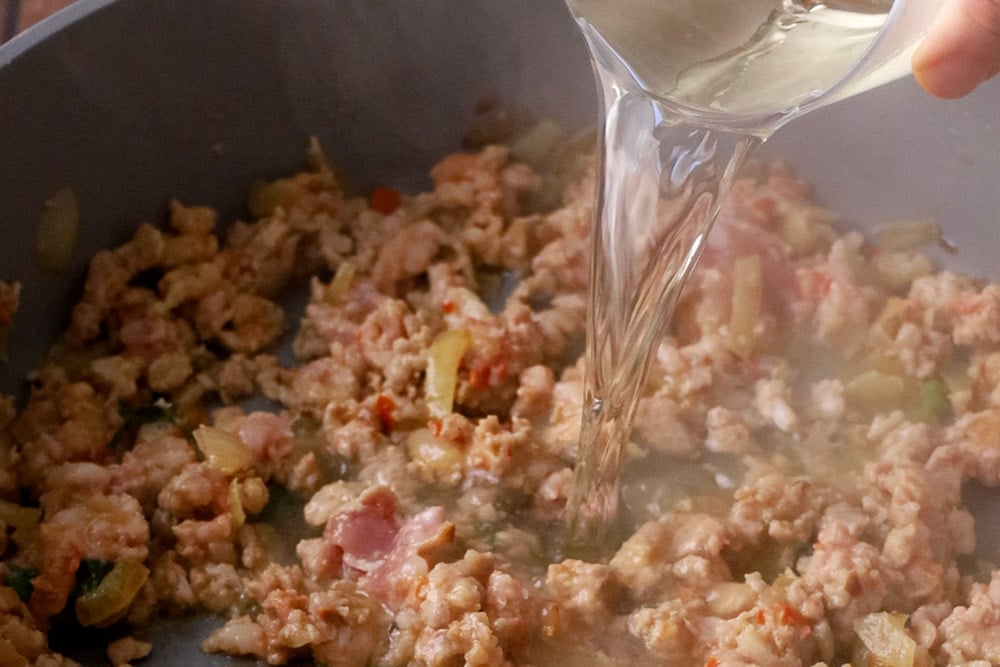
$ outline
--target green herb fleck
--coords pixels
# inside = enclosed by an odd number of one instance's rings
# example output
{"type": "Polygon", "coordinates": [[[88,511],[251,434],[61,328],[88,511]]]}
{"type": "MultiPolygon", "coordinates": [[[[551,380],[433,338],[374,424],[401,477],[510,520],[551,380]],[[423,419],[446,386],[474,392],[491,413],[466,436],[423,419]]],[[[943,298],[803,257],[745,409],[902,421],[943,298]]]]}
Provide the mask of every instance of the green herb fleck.
{"type": "Polygon", "coordinates": [[[924,413],[933,419],[938,420],[944,419],[950,416],[951,412],[951,405],[948,396],[948,392],[946,387],[942,381],[936,379],[923,382],[921,386],[921,402],[924,413]]]}
{"type": "Polygon", "coordinates": [[[28,567],[8,566],[8,570],[4,574],[2,579],[3,583],[15,591],[22,601],[28,602],[32,595],[34,589],[32,579],[38,576],[40,573],[39,569],[28,567]]]}
{"type": "Polygon", "coordinates": [[[131,408],[123,404],[119,408],[120,414],[128,425],[135,426],[159,422],[166,422],[172,424],[177,424],[177,416],[174,407],[167,401],[161,398],[153,402],[142,405],[136,408],[131,408]]]}
{"type": "Polygon", "coordinates": [[[142,425],[161,422],[172,424],[177,424],[177,416],[175,408],[165,399],[160,398],[152,402],[133,408],[124,404],[119,404],[119,413],[124,423],[117,429],[109,444],[109,448],[116,449],[120,446],[127,435],[142,425]]]}
{"type": "Polygon", "coordinates": [[[79,568],[76,575],[76,592],[77,596],[82,596],[96,589],[114,566],[114,562],[101,559],[89,558],[85,558],[81,560],[79,568]]]}

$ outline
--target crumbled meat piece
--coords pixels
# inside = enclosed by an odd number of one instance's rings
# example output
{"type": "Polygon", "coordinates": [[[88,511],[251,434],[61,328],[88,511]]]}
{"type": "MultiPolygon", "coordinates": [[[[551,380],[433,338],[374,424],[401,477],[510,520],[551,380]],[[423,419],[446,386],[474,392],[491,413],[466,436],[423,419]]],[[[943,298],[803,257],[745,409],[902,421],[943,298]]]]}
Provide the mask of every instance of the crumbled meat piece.
{"type": "Polygon", "coordinates": [[[614,613],[619,602],[616,598],[621,592],[613,569],[606,565],[570,559],[555,563],[547,567],[546,588],[548,593],[559,607],[559,617],[572,628],[576,624],[592,627],[607,623],[614,613]]]}
{"type": "Polygon", "coordinates": [[[177,540],[176,549],[178,554],[193,564],[215,563],[232,564],[236,562],[236,553],[232,523],[227,513],[210,520],[185,519],[171,528],[177,540]]]}
{"type": "MultiPolygon", "coordinates": [[[[785,166],[754,167],[734,184],[667,331],[659,338],[624,459],[622,520],[614,526],[616,551],[566,558],[562,535],[584,405],[584,343],[597,160],[559,142],[531,167],[512,159],[525,151],[496,146],[447,157],[431,170],[432,190],[412,194],[378,186],[368,198],[346,196],[316,142],[309,149],[310,171],[252,185],[246,208],[256,219],[223,224],[212,209],[171,202],[166,226],[142,224],[122,246],[95,254],[65,335],[33,374],[20,412],[13,397],[0,398],[0,660],[43,667],[70,663],[49,649],[44,631],[77,611],[110,604],[106,621],[144,626],[160,613],[212,613],[229,620],[202,643],[203,649],[278,664],[309,662],[340,667],[588,665],[818,666],[865,659],[857,623],[905,617],[917,664],[1000,665],[1000,576],[977,540],[992,517],[966,505],[978,485],[990,494],[1000,481],[1000,287],[951,273],[935,273],[927,256],[869,246],[857,232],[836,237],[834,213],[811,203],[808,187],[785,166]],[[738,355],[729,348],[738,260],[760,262],[762,286],[752,349],[738,355]],[[447,410],[430,399],[432,342],[447,329],[468,334],[447,410]],[[309,297],[287,353],[280,345],[300,286],[309,297]],[[210,454],[188,436],[205,423],[225,434],[210,454]]],[[[141,659],[151,648],[114,627],[107,655],[115,665],[141,659]]],[[[16,283],[0,282],[0,339],[6,334],[20,297],[16,283]]]]}
{"type": "MultiPolygon", "coordinates": [[[[32,580],[33,588],[30,598],[30,608],[37,618],[46,620],[62,610],[76,584],[76,573],[82,559],[88,558],[114,562],[127,560],[143,562],[148,554],[150,531],[141,508],[134,498],[126,494],[107,495],[96,493],[83,497],[83,503],[49,509],[39,527],[38,542],[39,560],[38,565],[39,575],[32,580]]],[[[46,497],[41,501],[46,508],[46,497]]]]}
{"type": "Polygon", "coordinates": [[[138,640],[133,637],[129,636],[114,641],[109,644],[107,650],[107,654],[110,661],[114,667],[124,667],[134,661],[147,657],[152,652],[152,643],[138,640]]]}
{"type": "Polygon", "coordinates": [[[728,576],[728,568],[720,556],[727,540],[726,531],[722,523],[707,515],[671,513],[656,521],[646,523],[622,545],[611,560],[610,565],[624,584],[642,598],[656,597],[677,585],[679,580],[694,578],[690,583],[697,586],[706,586],[728,576]]]}
{"type": "Polygon", "coordinates": [[[293,440],[294,436],[291,421],[287,416],[263,412],[253,412],[239,421],[238,432],[241,440],[251,452],[257,465],[262,467],[279,462],[291,453],[294,444],[293,440]]]}
{"type": "Polygon", "coordinates": [[[304,508],[304,515],[307,522],[314,526],[324,526],[328,521],[359,500],[363,489],[361,484],[340,480],[326,485],[313,495],[304,508]]]}
{"type": "Polygon", "coordinates": [[[469,550],[461,561],[436,565],[425,578],[416,593],[423,627],[416,641],[414,659],[429,665],[445,665],[462,658],[467,665],[498,666],[509,664],[508,652],[517,650],[524,627],[531,627],[526,594],[522,586],[496,570],[494,558],[469,550]]]}
{"type": "Polygon", "coordinates": [[[233,655],[248,655],[263,658],[268,657],[267,646],[267,638],[261,625],[254,621],[248,616],[241,616],[228,622],[201,643],[202,650],[208,653],[223,653],[233,655]]]}
{"type": "Polygon", "coordinates": [[[0,588],[0,651],[6,664],[15,665],[48,665],[59,666],[75,664],[50,650],[46,636],[16,592],[11,588],[4,586],[0,588]]]}
{"type": "Polygon", "coordinates": [[[823,497],[814,493],[807,482],[788,478],[785,474],[765,468],[750,471],[744,484],[736,490],[734,503],[729,513],[729,520],[735,538],[740,538],[751,543],[756,542],[763,534],[780,541],[804,541],[808,539],[823,505],[823,497]]]}
{"type": "Polygon", "coordinates": [[[760,413],[774,424],[778,429],[787,432],[794,430],[798,423],[796,412],[790,404],[788,389],[783,380],[762,380],[757,383],[755,390],[755,405],[760,413]]]}
{"type": "Polygon", "coordinates": [[[444,235],[440,228],[429,220],[421,220],[395,231],[381,247],[371,271],[374,284],[380,292],[392,294],[395,290],[395,285],[401,280],[419,275],[425,272],[437,253],[444,240],[444,235]]]}
{"type": "Polygon", "coordinates": [[[709,451],[742,454],[749,453],[756,448],[751,430],[745,422],[733,411],[721,406],[717,406],[710,409],[707,414],[706,425],[708,433],[705,442],[705,446],[709,451]]]}
{"type": "Polygon", "coordinates": [[[935,451],[928,465],[932,468],[938,467],[944,469],[953,467],[987,485],[993,486],[1000,483],[1000,412],[995,408],[987,411],[963,415],[946,433],[946,446],[935,451]]]}
{"type": "Polygon", "coordinates": [[[158,506],[181,518],[191,517],[203,510],[209,510],[214,513],[228,511],[229,480],[217,469],[203,462],[189,462],[169,479],[160,491],[157,497],[158,506]]]}
{"type": "Polygon", "coordinates": [[[944,639],[942,651],[951,664],[1000,664],[1000,574],[994,572],[989,584],[973,584],[967,606],[957,606],[941,623],[940,629],[944,639]]]}
{"type": "Polygon", "coordinates": [[[545,366],[537,365],[526,369],[520,374],[517,392],[517,398],[511,409],[512,416],[528,419],[536,419],[547,414],[551,407],[552,395],[555,385],[552,370],[545,366]]]}

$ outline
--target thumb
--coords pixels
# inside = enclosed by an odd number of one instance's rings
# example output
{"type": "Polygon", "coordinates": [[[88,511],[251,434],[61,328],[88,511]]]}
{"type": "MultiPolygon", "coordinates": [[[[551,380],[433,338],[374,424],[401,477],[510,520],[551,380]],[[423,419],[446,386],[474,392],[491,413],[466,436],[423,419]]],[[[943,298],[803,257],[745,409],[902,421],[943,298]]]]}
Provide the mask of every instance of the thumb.
{"type": "Polygon", "coordinates": [[[911,64],[916,80],[928,93],[943,98],[958,98],[970,93],[976,86],[1000,72],[1000,0],[947,0],[923,41],[913,55],[911,64]]]}

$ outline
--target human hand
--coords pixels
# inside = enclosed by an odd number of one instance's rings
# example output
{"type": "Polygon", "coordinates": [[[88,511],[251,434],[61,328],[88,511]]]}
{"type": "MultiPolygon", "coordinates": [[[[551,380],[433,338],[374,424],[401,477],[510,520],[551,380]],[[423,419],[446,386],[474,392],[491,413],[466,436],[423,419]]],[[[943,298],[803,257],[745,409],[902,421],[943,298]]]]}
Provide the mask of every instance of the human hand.
{"type": "Polygon", "coordinates": [[[1000,72],[1000,0],[944,0],[944,4],[930,30],[914,54],[912,60],[912,67],[916,81],[928,92],[941,98],[957,98],[967,95],[977,86],[1000,72]]]}

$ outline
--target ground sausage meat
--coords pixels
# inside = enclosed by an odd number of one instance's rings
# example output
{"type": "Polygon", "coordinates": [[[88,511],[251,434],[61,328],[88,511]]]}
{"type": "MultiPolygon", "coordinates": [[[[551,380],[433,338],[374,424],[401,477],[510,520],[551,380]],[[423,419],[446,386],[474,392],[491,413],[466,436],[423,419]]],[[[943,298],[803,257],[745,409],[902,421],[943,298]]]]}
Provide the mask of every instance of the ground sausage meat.
{"type": "MultiPolygon", "coordinates": [[[[431,171],[432,190],[408,195],[381,186],[366,197],[348,195],[314,143],[308,171],[252,186],[247,204],[253,220],[220,226],[212,209],[172,203],[166,225],[142,224],[124,245],[95,255],[67,332],[33,375],[25,401],[0,400],[0,663],[64,665],[45,634],[71,625],[105,629],[110,662],[124,665],[156,651],[156,614],[212,613],[222,618],[201,649],[279,664],[307,660],[336,667],[573,665],[696,666],[891,665],[1000,665],[1000,557],[982,527],[1000,477],[1000,288],[951,273],[936,273],[918,252],[874,247],[858,234],[837,235],[834,214],[810,202],[807,188],[783,165],[759,168],[737,184],[656,356],[624,467],[622,517],[606,543],[582,552],[563,543],[562,517],[571,488],[582,401],[580,345],[584,328],[594,159],[567,149],[528,166],[499,144],[447,157],[431,171]],[[764,286],[753,323],[734,315],[735,266],[758,263],[764,286]]],[[[17,283],[0,282],[0,348],[20,298],[17,283]]]]}

